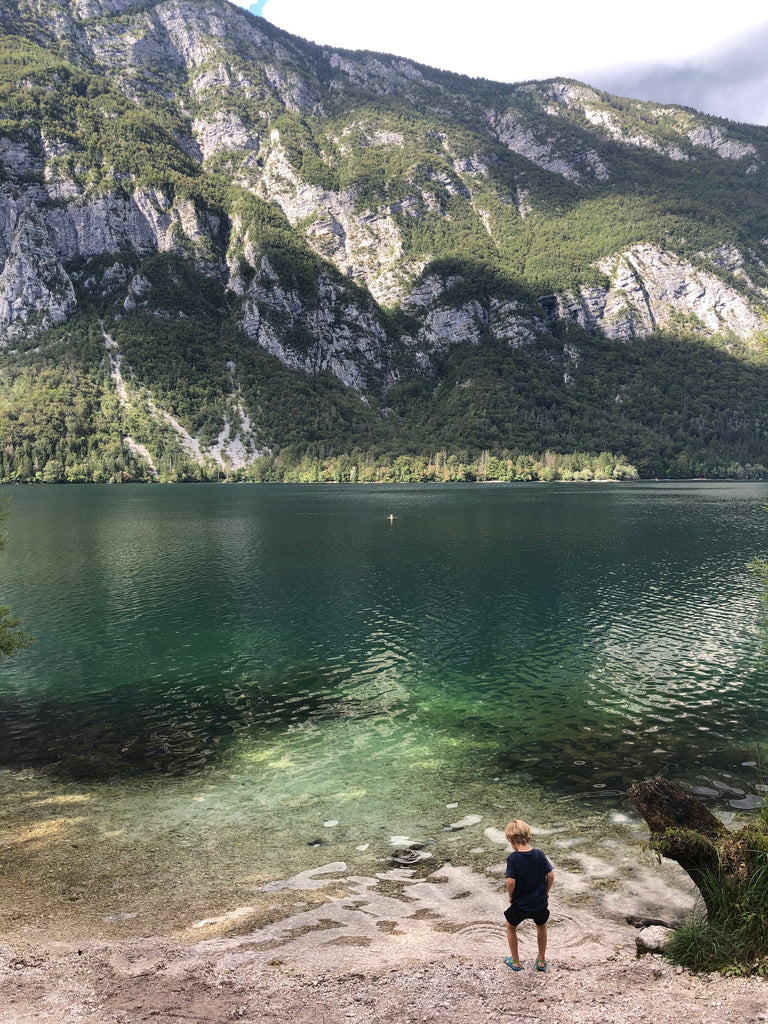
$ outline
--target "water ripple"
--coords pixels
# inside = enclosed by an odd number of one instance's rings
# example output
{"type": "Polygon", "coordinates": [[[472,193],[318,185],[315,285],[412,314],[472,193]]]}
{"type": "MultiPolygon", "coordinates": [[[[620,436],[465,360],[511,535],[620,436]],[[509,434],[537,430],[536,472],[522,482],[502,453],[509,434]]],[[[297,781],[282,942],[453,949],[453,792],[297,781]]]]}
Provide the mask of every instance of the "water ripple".
{"type": "MultiPolygon", "coordinates": [[[[8,598],[38,638],[35,648],[0,671],[0,755],[5,763],[29,763],[77,773],[191,772],[289,736],[295,754],[330,722],[338,722],[359,754],[380,765],[379,737],[399,735],[403,747],[387,756],[444,763],[428,746],[452,742],[457,771],[472,772],[478,760],[494,773],[533,771],[555,789],[606,795],[655,770],[723,783],[767,744],[768,688],[754,627],[761,611],[754,581],[743,565],[765,547],[764,488],[640,488],[310,489],[71,489],[19,494],[23,508],[7,550],[8,598]],[[418,735],[398,730],[417,720],[418,735]]],[[[332,776],[337,752],[323,761],[332,776]]]]}

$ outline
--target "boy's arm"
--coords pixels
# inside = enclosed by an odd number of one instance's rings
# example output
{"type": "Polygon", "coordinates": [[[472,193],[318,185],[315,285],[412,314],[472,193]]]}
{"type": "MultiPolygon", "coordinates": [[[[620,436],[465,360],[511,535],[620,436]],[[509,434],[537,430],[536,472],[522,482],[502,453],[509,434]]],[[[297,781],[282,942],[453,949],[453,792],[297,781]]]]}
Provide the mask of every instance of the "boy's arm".
{"type": "Polygon", "coordinates": [[[507,886],[507,890],[510,904],[512,903],[514,890],[515,889],[516,879],[514,878],[507,877],[506,882],[507,886]]]}
{"type": "Polygon", "coordinates": [[[554,871],[552,870],[546,874],[546,893],[548,894],[552,886],[554,879],[554,871]]]}

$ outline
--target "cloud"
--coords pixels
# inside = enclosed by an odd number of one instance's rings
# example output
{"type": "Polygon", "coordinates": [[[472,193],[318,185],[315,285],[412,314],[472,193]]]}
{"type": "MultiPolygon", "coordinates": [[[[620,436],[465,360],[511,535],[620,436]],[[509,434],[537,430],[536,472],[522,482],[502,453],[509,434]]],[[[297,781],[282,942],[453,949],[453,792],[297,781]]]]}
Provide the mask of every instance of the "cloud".
{"type": "Polygon", "coordinates": [[[541,7],[507,0],[473,0],[471,13],[458,7],[453,15],[443,0],[389,0],[385,3],[365,3],[353,0],[237,0],[284,30],[327,46],[392,53],[441,69],[507,82],[570,76],[623,95],[684,104],[734,119],[766,123],[768,111],[764,49],[768,33],[768,13],[762,0],[743,0],[726,8],[703,8],[698,0],[645,0],[641,10],[625,8],[619,15],[613,0],[550,0],[543,19],[541,7]],[[733,33],[752,33],[734,41],[733,33]]]}
{"type": "Polygon", "coordinates": [[[768,45],[768,25],[733,39],[721,50],[681,65],[665,64],[642,65],[583,72],[585,79],[592,84],[611,92],[635,98],[687,105],[707,113],[761,125],[768,124],[768,67],[764,58],[768,45]]]}

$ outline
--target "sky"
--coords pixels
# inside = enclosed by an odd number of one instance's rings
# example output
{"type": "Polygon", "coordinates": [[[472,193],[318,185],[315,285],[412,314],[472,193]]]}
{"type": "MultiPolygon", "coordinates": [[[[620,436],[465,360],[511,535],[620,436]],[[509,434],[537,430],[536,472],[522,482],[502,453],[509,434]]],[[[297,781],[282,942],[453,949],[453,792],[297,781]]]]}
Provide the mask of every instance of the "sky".
{"type": "Polygon", "coordinates": [[[693,106],[707,113],[768,125],[768,8],[763,0],[735,0],[706,9],[699,0],[644,0],[643,4],[616,5],[615,0],[559,0],[523,4],[516,0],[473,0],[468,5],[437,0],[235,0],[239,4],[289,32],[321,44],[397,54],[434,67],[505,82],[556,77],[574,78],[625,96],[693,106]]]}

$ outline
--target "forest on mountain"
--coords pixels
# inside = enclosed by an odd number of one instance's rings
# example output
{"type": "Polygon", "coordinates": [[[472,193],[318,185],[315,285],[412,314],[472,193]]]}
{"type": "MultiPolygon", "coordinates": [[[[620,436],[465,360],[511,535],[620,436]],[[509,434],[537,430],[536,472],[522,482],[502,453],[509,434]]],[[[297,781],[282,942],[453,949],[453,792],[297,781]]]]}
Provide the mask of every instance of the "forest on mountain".
{"type": "Polygon", "coordinates": [[[768,268],[767,129],[706,117],[691,109],[621,99],[567,80],[508,85],[439,72],[390,55],[335,50],[298,39],[221,0],[0,1],[0,482],[235,480],[414,480],[768,477],[766,379],[768,268]]]}

